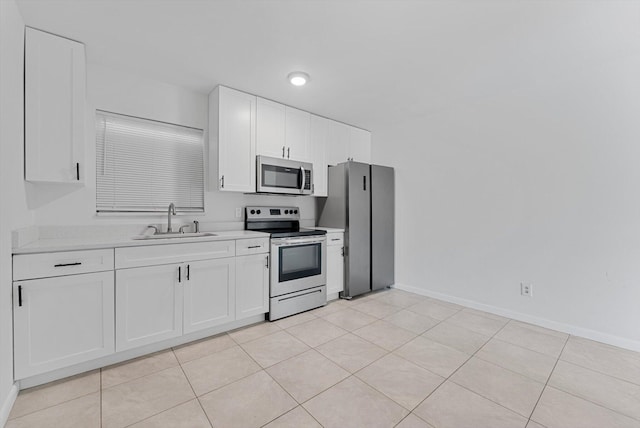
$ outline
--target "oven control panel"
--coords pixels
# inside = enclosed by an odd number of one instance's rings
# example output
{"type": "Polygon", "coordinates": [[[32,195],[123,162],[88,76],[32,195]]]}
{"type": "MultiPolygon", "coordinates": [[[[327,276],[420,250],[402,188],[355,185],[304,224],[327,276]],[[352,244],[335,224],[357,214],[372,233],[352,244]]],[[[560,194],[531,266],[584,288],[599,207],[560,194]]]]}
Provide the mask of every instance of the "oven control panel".
{"type": "Polygon", "coordinates": [[[300,220],[300,212],[298,207],[276,207],[254,206],[248,206],[245,208],[246,220],[300,220]]]}

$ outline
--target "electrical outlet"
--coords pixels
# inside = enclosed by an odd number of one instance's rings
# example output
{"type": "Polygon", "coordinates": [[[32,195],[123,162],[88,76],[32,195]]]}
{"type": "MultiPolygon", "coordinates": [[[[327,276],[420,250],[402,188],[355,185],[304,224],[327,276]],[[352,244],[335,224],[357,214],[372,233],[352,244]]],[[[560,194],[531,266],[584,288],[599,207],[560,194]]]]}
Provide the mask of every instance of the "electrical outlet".
{"type": "Polygon", "coordinates": [[[521,295],[528,297],[531,297],[533,292],[533,288],[532,284],[528,283],[521,283],[521,295]]]}
{"type": "Polygon", "coordinates": [[[235,208],[235,218],[241,218],[242,213],[241,212],[241,208],[235,208]]]}

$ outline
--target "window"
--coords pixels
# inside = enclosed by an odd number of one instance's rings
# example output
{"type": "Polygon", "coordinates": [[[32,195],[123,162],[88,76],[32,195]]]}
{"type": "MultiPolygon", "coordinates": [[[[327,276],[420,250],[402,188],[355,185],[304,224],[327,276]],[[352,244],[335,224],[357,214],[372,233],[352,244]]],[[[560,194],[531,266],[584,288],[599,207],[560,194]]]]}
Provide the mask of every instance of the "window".
{"type": "Polygon", "coordinates": [[[96,115],[96,179],[97,189],[96,208],[98,212],[151,212],[166,211],[169,204],[173,202],[178,210],[184,212],[204,212],[203,131],[197,129],[106,112],[97,110],[96,115]]]}

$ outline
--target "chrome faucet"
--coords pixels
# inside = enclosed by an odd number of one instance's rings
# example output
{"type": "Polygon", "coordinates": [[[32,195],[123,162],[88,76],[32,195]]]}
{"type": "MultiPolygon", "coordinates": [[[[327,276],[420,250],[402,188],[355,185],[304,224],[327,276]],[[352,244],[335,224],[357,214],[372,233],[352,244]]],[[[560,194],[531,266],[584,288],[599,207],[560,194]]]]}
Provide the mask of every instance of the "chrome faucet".
{"type": "Polygon", "coordinates": [[[172,233],[172,228],[171,217],[172,215],[176,215],[176,212],[174,203],[170,203],[169,207],[168,208],[168,220],[167,233],[172,233]]]}

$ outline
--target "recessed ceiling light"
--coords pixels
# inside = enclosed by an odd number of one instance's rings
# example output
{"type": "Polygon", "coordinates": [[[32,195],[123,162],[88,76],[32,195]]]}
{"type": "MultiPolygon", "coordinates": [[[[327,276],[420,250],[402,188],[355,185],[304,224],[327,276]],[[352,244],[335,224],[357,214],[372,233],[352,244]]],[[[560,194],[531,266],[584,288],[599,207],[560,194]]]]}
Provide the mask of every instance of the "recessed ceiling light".
{"type": "Polygon", "coordinates": [[[297,71],[298,72],[293,72],[288,75],[288,79],[292,85],[297,86],[302,86],[306,84],[310,79],[310,78],[308,74],[303,72],[297,71]]]}

